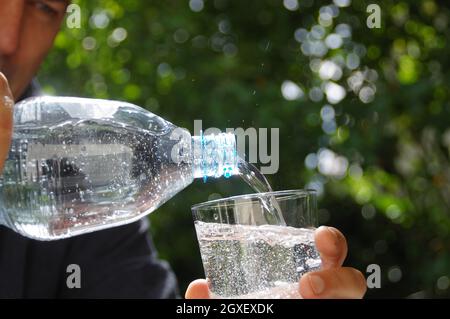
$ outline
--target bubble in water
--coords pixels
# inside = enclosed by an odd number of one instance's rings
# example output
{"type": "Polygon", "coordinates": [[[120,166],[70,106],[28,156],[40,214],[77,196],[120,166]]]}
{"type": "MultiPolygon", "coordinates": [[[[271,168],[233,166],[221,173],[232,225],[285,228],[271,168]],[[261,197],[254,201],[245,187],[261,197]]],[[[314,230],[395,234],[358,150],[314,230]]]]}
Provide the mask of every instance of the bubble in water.
{"type": "Polygon", "coordinates": [[[84,196],[85,195],[84,191],[80,190],[78,193],[80,197],[81,202],[84,202],[85,201],[84,196]]]}
{"type": "Polygon", "coordinates": [[[320,266],[320,257],[315,247],[313,229],[300,229],[284,226],[265,225],[261,226],[235,225],[212,223],[207,223],[196,221],[195,225],[199,242],[205,272],[210,281],[212,293],[218,296],[230,298],[244,298],[254,296],[261,298],[287,298],[289,293],[298,293],[298,281],[305,272],[317,270],[320,266]]]}

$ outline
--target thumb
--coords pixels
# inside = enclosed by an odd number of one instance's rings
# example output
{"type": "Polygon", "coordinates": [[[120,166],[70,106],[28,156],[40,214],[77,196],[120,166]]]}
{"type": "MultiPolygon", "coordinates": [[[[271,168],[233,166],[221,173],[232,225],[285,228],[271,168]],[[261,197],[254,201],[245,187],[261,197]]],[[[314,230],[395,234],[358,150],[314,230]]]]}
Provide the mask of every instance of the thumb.
{"type": "Polygon", "coordinates": [[[12,131],[13,127],[13,112],[14,100],[7,81],[6,77],[0,72],[0,173],[3,168],[4,162],[9,151],[10,144],[12,131]]]}
{"type": "Polygon", "coordinates": [[[185,298],[188,299],[210,299],[210,295],[207,281],[204,279],[199,279],[190,283],[185,294],[185,298]]]}

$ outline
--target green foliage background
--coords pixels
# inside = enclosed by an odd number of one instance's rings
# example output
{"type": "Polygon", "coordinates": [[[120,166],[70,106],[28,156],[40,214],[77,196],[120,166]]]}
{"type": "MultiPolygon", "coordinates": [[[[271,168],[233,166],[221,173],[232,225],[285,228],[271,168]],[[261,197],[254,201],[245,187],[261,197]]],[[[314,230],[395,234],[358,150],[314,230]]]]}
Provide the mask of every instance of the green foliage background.
{"type": "MultiPolygon", "coordinates": [[[[367,297],[450,297],[450,168],[449,39],[450,5],[433,1],[353,1],[350,6],[341,8],[330,24],[326,20],[318,30],[330,34],[339,23],[351,26],[351,37],[346,37],[342,45],[319,56],[310,56],[302,49],[301,32],[295,33],[300,27],[310,31],[319,25],[320,15],[333,1],[300,0],[297,10],[287,10],[282,0],[190,0],[192,6],[200,2],[205,6],[198,12],[193,11],[188,1],[80,0],[75,2],[81,7],[81,28],[68,28],[65,24],[38,77],[46,93],[125,100],[140,105],[178,125],[193,130],[193,119],[203,119],[203,128],[280,127],[280,168],[278,174],[267,176],[275,189],[303,188],[307,185],[323,189],[319,204],[321,223],[338,227],[347,235],[350,255],[345,263],[365,271],[369,264],[379,264],[382,272],[381,288],[368,290],[367,297]],[[326,97],[310,99],[312,87],[323,88],[326,82],[313,68],[321,60],[338,61],[342,66],[343,77],[334,81],[346,89],[346,98],[333,106],[335,128],[325,128],[320,109],[327,103],[326,97]],[[327,149],[345,158],[348,168],[344,176],[333,176],[313,165],[320,149],[327,149]],[[368,3],[378,3],[381,9],[381,29],[369,29],[366,25],[368,3]],[[350,77],[358,71],[366,77],[363,85],[376,93],[365,100],[357,86],[353,91],[350,77]],[[289,101],[282,96],[281,85],[292,80],[305,94],[289,101]],[[359,57],[357,69],[344,67],[349,55],[359,57]],[[307,167],[304,162],[308,154],[312,164],[307,167]]],[[[182,292],[191,279],[204,277],[190,210],[192,204],[208,200],[212,196],[229,196],[251,191],[241,181],[234,180],[198,181],[149,216],[152,223],[152,233],[161,257],[168,260],[177,274],[182,292]]]]}

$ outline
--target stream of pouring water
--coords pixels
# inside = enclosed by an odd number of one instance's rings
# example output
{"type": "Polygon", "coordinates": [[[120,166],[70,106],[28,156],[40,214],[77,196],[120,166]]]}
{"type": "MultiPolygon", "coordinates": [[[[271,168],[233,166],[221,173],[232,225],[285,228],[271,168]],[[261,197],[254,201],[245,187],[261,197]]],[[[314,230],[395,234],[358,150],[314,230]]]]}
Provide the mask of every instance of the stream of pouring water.
{"type": "MultiPolygon", "coordinates": [[[[239,157],[238,164],[238,168],[242,179],[255,191],[259,193],[265,193],[273,191],[265,176],[252,164],[247,162],[243,159],[239,157]]],[[[265,215],[267,222],[272,225],[277,225],[286,226],[281,210],[278,203],[273,195],[269,196],[265,196],[261,195],[259,198],[264,209],[265,215]]]]}

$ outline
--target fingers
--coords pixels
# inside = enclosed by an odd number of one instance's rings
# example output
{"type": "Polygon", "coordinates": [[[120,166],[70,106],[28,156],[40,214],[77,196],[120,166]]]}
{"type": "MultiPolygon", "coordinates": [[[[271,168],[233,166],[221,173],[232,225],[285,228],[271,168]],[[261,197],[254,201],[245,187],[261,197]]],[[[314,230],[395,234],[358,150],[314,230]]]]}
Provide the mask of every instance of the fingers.
{"type": "Polygon", "coordinates": [[[14,102],[7,80],[5,76],[0,72],[0,174],[3,167],[4,161],[9,151],[10,142],[11,138],[13,123],[12,116],[12,111],[14,102]]]}
{"type": "Polygon", "coordinates": [[[353,268],[345,268],[328,269],[306,274],[300,279],[300,293],[302,297],[307,299],[311,298],[328,299],[335,298],[337,299],[362,298],[366,291],[367,287],[365,278],[361,272],[353,268]]]}
{"type": "Polygon", "coordinates": [[[328,269],[340,267],[344,261],[346,257],[348,249],[346,240],[344,236],[340,231],[335,228],[331,227],[321,226],[316,230],[315,235],[315,241],[316,247],[321,256],[322,262],[322,269],[328,269]]]}
{"type": "Polygon", "coordinates": [[[185,294],[185,298],[188,299],[209,299],[210,297],[208,285],[207,281],[204,279],[199,279],[190,283],[185,294]]]}

